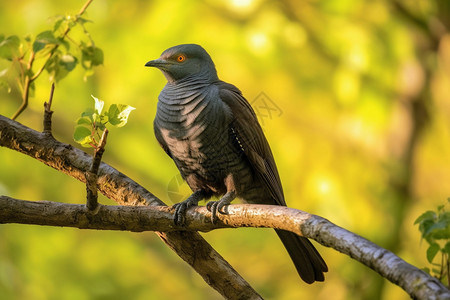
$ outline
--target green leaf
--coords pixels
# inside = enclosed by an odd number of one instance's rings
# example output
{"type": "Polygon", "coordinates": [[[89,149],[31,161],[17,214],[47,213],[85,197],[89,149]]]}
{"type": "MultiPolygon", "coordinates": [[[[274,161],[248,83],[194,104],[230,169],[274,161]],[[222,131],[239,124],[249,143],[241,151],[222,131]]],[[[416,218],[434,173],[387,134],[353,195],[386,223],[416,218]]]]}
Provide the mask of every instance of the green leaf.
{"type": "Polygon", "coordinates": [[[104,56],[103,51],[99,48],[95,47],[94,50],[94,52],[92,58],[92,66],[102,65],[104,60],[104,56]]]}
{"type": "Polygon", "coordinates": [[[97,124],[95,126],[97,131],[103,132],[106,128],[105,123],[106,125],[106,122],[102,120],[102,122],[95,123],[97,124]]]}
{"type": "Polygon", "coordinates": [[[11,91],[11,87],[9,83],[5,80],[4,79],[0,79],[0,89],[4,89],[2,88],[6,89],[6,90],[9,94],[11,91]]]}
{"type": "Polygon", "coordinates": [[[424,213],[415,220],[414,225],[423,222],[425,220],[434,220],[436,217],[436,213],[432,211],[428,211],[424,213]]]}
{"type": "Polygon", "coordinates": [[[135,108],[131,106],[127,105],[119,104],[112,104],[109,108],[108,114],[109,122],[114,126],[119,127],[123,127],[127,122],[130,114],[135,108]]]}
{"type": "Polygon", "coordinates": [[[81,24],[82,25],[84,25],[86,23],[93,23],[93,21],[85,18],[79,17],[77,18],[77,22],[81,24]]]}
{"type": "Polygon", "coordinates": [[[50,58],[47,63],[45,67],[45,68],[49,74],[50,80],[51,81],[55,81],[57,82],[66,76],[69,72],[61,63],[61,58],[62,54],[61,51],[57,50],[50,58]]]}
{"type": "Polygon", "coordinates": [[[58,41],[60,45],[64,46],[64,47],[66,50],[67,51],[71,50],[70,49],[70,43],[66,40],[60,37],[58,37],[58,41]]]}
{"type": "Polygon", "coordinates": [[[440,246],[436,243],[433,243],[428,247],[427,252],[427,259],[429,263],[432,263],[433,260],[436,255],[439,251],[440,250],[440,246]]]}
{"type": "Polygon", "coordinates": [[[441,221],[445,221],[448,224],[450,224],[450,212],[446,212],[444,211],[440,214],[439,218],[441,221]]]}
{"type": "Polygon", "coordinates": [[[48,61],[46,65],[46,69],[50,76],[50,81],[59,81],[69,74],[76,66],[78,62],[77,58],[72,55],[68,53],[63,54],[60,50],[56,50],[52,56],[48,61]]]}
{"type": "Polygon", "coordinates": [[[82,117],[86,117],[86,116],[91,118],[92,121],[93,119],[93,117],[92,117],[95,112],[94,108],[90,108],[92,107],[88,108],[81,114],[82,117]]]}
{"type": "Polygon", "coordinates": [[[94,46],[87,46],[83,43],[82,42],[80,46],[82,49],[82,64],[85,69],[89,69],[95,66],[103,64],[103,58],[104,60],[103,52],[101,49],[94,46]]]}
{"type": "Polygon", "coordinates": [[[58,15],[53,18],[52,19],[53,22],[54,20],[53,31],[58,37],[59,33],[63,33],[65,30],[65,26],[62,25],[65,24],[66,18],[64,15],[58,15]]]}
{"type": "Polygon", "coordinates": [[[14,57],[18,56],[20,44],[21,44],[20,40],[17,36],[13,35],[6,38],[3,37],[5,36],[1,36],[0,41],[0,57],[8,60],[12,60],[14,57]]]}
{"type": "Polygon", "coordinates": [[[83,116],[76,120],[77,125],[93,126],[91,117],[85,116],[83,116]]]}
{"type": "Polygon", "coordinates": [[[35,53],[38,52],[43,49],[48,45],[54,45],[59,44],[59,40],[55,38],[52,31],[44,31],[37,35],[37,36],[33,44],[33,50],[35,53]]]}
{"type": "Polygon", "coordinates": [[[60,65],[64,67],[68,72],[72,71],[76,66],[78,61],[77,58],[72,55],[67,53],[67,54],[62,55],[60,59],[60,65]]]}
{"type": "Polygon", "coordinates": [[[433,234],[433,235],[440,231],[441,229],[445,229],[446,228],[448,224],[444,223],[446,222],[438,221],[440,222],[437,222],[428,227],[426,231],[423,233],[426,235],[433,234]]]}
{"type": "Polygon", "coordinates": [[[434,225],[435,224],[434,220],[428,220],[428,219],[422,221],[419,226],[419,229],[422,234],[422,237],[426,239],[428,241],[430,241],[430,231],[434,225]]]}
{"type": "Polygon", "coordinates": [[[443,249],[441,250],[445,253],[450,254],[450,241],[448,241],[445,245],[443,249]]]}
{"type": "Polygon", "coordinates": [[[447,212],[443,209],[441,209],[439,214],[432,225],[427,227],[425,231],[423,233],[424,235],[429,236],[434,239],[450,239],[450,212],[447,212]]]}
{"type": "Polygon", "coordinates": [[[93,140],[91,134],[91,130],[87,127],[83,125],[79,125],[75,127],[74,135],[73,137],[75,141],[85,147],[89,147],[89,144],[93,142],[93,140]]]}
{"type": "Polygon", "coordinates": [[[443,221],[439,221],[441,222],[436,223],[431,227],[427,233],[429,236],[436,240],[446,240],[450,238],[450,224],[443,221]]]}
{"type": "Polygon", "coordinates": [[[100,100],[94,96],[92,95],[90,96],[94,99],[95,103],[95,110],[98,115],[101,115],[104,105],[104,101],[100,100]]]}

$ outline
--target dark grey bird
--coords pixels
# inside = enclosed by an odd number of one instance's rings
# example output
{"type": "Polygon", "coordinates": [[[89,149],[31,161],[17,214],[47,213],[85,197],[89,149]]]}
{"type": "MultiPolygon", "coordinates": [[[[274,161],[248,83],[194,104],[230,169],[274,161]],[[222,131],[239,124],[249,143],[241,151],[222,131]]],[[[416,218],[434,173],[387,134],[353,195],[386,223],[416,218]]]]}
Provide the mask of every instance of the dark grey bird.
{"type": "MultiPolygon", "coordinates": [[[[194,193],[185,201],[175,204],[175,224],[183,226],[186,211],[189,207],[197,205],[199,201],[208,199],[214,196],[221,197],[219,201],[208,202],[207,207],[215,221],[218,213],[226,213],[223,208],[237,197],[248,203],[286,206],[281,182],[271,150],[253,110],[238,88],[219,79],[213,62],[210,56],[201,46],[194,44],[183,44],[166,49],[158,59],[147,62],[145,66],[158,68],[166,77],[167,83],[160,94],[154,124],[154,130],[157,140],[168,155],[172,158],[184,179],[194,193]]],[[[324,280],[324,273],[328,270],[327,265],[309,240],[286,231],[275,230],[286,248],[301,278],[308,283],[324,280]]]]}

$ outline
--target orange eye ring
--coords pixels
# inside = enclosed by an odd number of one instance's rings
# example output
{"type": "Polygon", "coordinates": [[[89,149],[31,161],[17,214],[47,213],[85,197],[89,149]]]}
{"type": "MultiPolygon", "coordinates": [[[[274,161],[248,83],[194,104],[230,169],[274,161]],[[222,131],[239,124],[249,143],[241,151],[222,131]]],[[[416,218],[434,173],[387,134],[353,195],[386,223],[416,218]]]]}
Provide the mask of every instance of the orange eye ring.
{"type": "Polygon", "coordinates": [[[184,62],[186,60],[186,56],[182,54],[181,54],[177,56],[176,59],[178,62],[184,62]]]}

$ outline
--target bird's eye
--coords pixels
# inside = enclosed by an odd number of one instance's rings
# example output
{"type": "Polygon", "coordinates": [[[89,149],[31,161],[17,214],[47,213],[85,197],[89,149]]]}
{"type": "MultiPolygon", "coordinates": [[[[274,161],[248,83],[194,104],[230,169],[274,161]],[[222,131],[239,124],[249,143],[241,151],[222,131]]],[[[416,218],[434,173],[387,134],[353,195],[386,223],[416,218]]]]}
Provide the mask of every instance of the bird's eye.
{"type": "Polygon", "coordinates": [[[186,60],[186,56],[182,54],[181,54],[177,56],[176,59],[178,62],[184,62],[186,60]]]}

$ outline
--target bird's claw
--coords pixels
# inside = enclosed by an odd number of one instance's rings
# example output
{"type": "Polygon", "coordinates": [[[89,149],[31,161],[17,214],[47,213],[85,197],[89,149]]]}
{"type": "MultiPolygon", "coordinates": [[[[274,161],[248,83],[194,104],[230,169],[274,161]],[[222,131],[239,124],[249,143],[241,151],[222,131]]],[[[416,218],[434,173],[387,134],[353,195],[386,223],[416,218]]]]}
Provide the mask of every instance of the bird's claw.
{"type": "Polygon", "coordinates": [[[211,222],[216,225],[218,218],[218,213],[226,215],[228,213],[226,209],[224,211],[224,207],[230,204],[230,200],[222,198],[221,200],[217,201],[211,201],[206,204],[206,206],[207,210],[211,212],[211,222]]]}
{"type": "Polygon", "coordinates": [[[183,226],[185,225],[186,217],[185,219],[186,214],[186,210],[193,205],[190,205],[184,201],[183,202],[177,203],[172,206],[175,211],[174,216],[174,224],[177,226],[183,226]]]}
{"type": "Polygon", "coordinates": [[[200,190],[197,190],[189,197],[186,200],[179,203],[174,204],[172,207],[175,211],[174,216],[174,222],[175,226],[185,226],[186,218],[186,210],[193,206],[196,206],[201,199],[205,196],[204,191],[200,190]]]}

